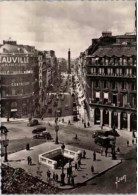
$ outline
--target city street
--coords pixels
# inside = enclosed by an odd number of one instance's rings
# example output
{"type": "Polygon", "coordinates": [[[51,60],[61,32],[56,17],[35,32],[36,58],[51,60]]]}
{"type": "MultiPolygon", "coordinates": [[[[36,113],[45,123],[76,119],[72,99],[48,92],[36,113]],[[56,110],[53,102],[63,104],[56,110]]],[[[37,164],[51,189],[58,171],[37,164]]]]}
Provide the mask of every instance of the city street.
{"type": "MultiPolygon", "coordinates": [[[[122,163],[104,174],[88,182],[84,185],[80,187],[70,191],[65,191],[65,193],[79,193],[83,192],[94,193],[119,193],[123,192],[125,186],[126,192],[136,192],[136,145],[131,143],[132,139],[129,132],[122,131],[120,134],[121,136],[117,138],[117,145],[120,149],[121,152],[117,156],[118,159],[122,159],[122,163]],[[122,177],[123,175],[127,175],[127,181],[120,183],[117,189],[115,183],[117,177],[122,177]],[[128,148],[126,142],[128,140],[130,141],[130,145],[128,148]],[[131,183],[131,185],[127,184],[131,183]]],[[[97,126],[92,126],[88,128],[84,129],[83,126],[78,128],[75,124],[69,125],[60,123],[59,128],[59,134],[58,132],[60,142],[68,145],[75,146],[85,149],[94,150],[97,152],[100,152],[100,146],[95,144],[92,137],[92,133],[93,129],[97,129],[101,127],[97,126]],[[78,140],[73,139],[77,133],[78,137],[78,140]]],[[[44,138],[36,140],[32,138],[32,132],[33,127],[26,127],[27,122],[20,122],[8,123],[3,124],[9,129],[8,136],[10,140],[8,150],[8,152],[12,153],[26,148],[26,144],[29,143],[31,147],[38,145],[45,142],[44,138]],[[26,138],[26,132],[28,136],[26,138]],[[14,132],[16,128],[16,133],[14,132]],[[18,130],[17,128],[18,125],[18,130]]],[[[46,126],[48,131],[49,131],[55,140],[55,129],[53,124],[49,127],[47,122],[42,121],[43,126],[46,126]]]]}

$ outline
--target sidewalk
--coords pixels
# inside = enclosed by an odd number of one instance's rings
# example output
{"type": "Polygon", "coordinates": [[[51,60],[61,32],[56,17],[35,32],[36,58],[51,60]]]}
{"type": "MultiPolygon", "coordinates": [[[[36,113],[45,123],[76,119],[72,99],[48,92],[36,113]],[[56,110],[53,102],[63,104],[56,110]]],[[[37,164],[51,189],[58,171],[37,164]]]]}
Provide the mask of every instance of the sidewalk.
{"type": "MultiPolygon", "coordinates": [[[[57,169],[53,170],[49,167],[45,165],[38,164],[38,155],[47,151],[57,148],[61,147],[61,145],[60,144],[56,145],[52,142],[48,142],[50,143],[45,143],[38,146],[32,147],[29,151],[25,150],[20,151],[9,155],[8,158],[9,158],[9,162],[4,164],[7,164],[14,168],[21,168],[23,169],[30,174],[35,177],[38,177],[40,172],[41,178],[44,182],[47,182],[47,178],[46,174],[48,169],[49,169],[53,176],[53,172],[58,174],[60,180],[61,169],[57,169]],[[33,161],[33,165],[29,166],[27,163],[27,157],[30,155],[33,161]],[[39,169],[39,174],[38,172],[39,169]]],[[[84,150],[86,151],[86,158],[81,160],[81,167],[80,169],[75,171],[74,164],[74,162],[72,162],[73,170],[73,174],[75,183],[75,187],[93,178],[94,178],[100,174],[107,171],[115,166],[116,166],[122,162],[119,160],[112,160],[110,156],[106,157],[105,156],[101,156],[101,154],[96,153],[96,161],[93,161],[92,156],[93,158],[93,151],[88,150],[84,150]],[[91,168],[92,164],[94,166],[94,170],[95,170],[93,174],[91,172],[91,168]]],[[[51,178],[51,185],[53,185],[59,188],[64,189],[71,189],[72,187],[73,186],[67,184],[67,170],[68,164],[66,164],[64,168],[64,173],[66,174],[65,179],[65,186],[60,186],[60,185],[59,181],[58,183],[54,181],[51,178]]],[[[66,148],[75,151],[83,150],[82,149],[72,146],[66,145],[66,148]]]]}

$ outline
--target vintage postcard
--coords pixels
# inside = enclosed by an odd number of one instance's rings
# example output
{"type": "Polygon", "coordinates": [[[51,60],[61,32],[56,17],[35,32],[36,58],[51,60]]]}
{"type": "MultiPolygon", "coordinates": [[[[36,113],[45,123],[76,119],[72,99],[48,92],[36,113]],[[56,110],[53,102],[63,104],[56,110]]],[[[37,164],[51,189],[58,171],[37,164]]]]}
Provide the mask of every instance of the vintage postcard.
{"type": "Polygon", "coordinates": [[[113,194],[137,194],[137,189],[137,78],[137,38],[136,34],[137,24],[137,5],[136,1],[55,1],[0,1],[0,70],[1,140],[1,194],[113,194]]]}

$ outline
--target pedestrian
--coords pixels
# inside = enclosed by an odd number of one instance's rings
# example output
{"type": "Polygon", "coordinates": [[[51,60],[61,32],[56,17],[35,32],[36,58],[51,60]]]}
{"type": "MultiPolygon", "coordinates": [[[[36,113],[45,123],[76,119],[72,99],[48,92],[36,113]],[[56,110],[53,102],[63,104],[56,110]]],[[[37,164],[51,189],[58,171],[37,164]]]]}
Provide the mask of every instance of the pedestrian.
{"type": "Polygon", "coordinates": [[[84,123],[84,128],[86,128],[86,123],[84,123]]]}
{"type": "Polygon", "coordinates": [[[93,157],[93,161],[96,161],[96,154],[94,150],[93,157]]]}
{"type": "Polygon", "coordinates": [[[70,185],[71,181],[70,175],[68,178],[68,185],[70,185]]]}
{"type": "Polygon", "coordinates": [[[127,148],[129,145],[129,141],[127,139],[127,148]]]}
{"type": "Polygon", "coordinates": [[[70,170],[68,166],[67,171],[67,177],[71,176],[70,175],[70,170]]]}
{"type": "Polygon", "coordinates": [[[86,158],[86,152],[87,151],[83,150],[83,158],[86,158]]]}
{"type": "Polygon", "coordinates": [[[82,168],[80,167],[81,163],[80,159],[79,158],[78,163],[78,168],[82,168]]]}
{"type": "Polygon", "coordinates": [[[71,123],[69,119],[68,124],[69,126],[71,123]]]}
{"type": "Polygon", "coordinates": [[[134,146],[134,139],[132,139],[132,143],[134,146]]]}
{"type": "Polygon", "coordinates": [[[103,130],[103,125],[101,125],[101,130],[103,130]]]}
{"type": "Polygon", "coordinates": [[[32,165],[32,158],[30,156],[30,165],[32,165]]]}
{"type": "Polygon", "coordinates": [[[72,175],[71,180],[71,185],[74,186],[74,177],[72,175]]]}
{"type": "Polygon", "coordinates": [[[103,154],[103,148],[101,146],[101,152],[100,150],[101,153],[101,157],[103,154]]]}
{"type": "Polygon", "coordinates": [[[62,151],[64,151],[65,147],[64,142],[61,146],[62,151]]]}
{"type": "Polygon", "coordinates": [[[42,115],[41,120],[43,120],[43,116],[42,115]]]}
{"type": "Polygon", "coordinates": [[[30,165],[30,156],[28,156],[27,159],[28,165],[30,165]]]}
{"type": "Polygon", "coordinates": [[[106,146],[105,153],[106,158],[108,153],[108,148],[106,146]]]}
{"type": "Polygon", "coordinates": [[[88,120],[87,126],[90,127],[90,124],[88,120]]]}
{"type": "Polygon", "coordinates": [[[120,152],[120,148],[118,146],[117,151],[119,154],[120,152]]]}
{"type": "Polygon", "coordinates": [[[77,135],[76,133],[75,137],[76,141],[78,139],[77,135]]]}
{"type": "Polygon", "coordinates": [[[94,171],[94,166],[92,164],[91,168],[91,172],[93,175],[94,171]]]}
{"type": "Polygon", "coordinates": [[[84,123],[84,119],[82,117],[82,125],[84,123]]]}
{"type": "Polygon", "coordinates": [[[64,117],[62,120],[62,123],[64,123],[64,117]]]}
{"type": "Polygon", "coordinates": [[[56,181],[57,183],[58,181],[58,175],[57,173],[55,177],[56,181]]]}
{"type": "Polygon", "coordinates": [[[53,180],[55,181],[56,180],[56,176],[54,172],[53,173],[53,180]]]}
{"type": "Polygon", "coordinates": [[[75,165],[75,170],[78,170],[78,167],[76,162],[75,165]]]}
{"type": "Polygon", "coordinates": [[[50,176],[51,174],[49,170],[47,172],[47,180],[49,181],[50,180],[50,176]]]}

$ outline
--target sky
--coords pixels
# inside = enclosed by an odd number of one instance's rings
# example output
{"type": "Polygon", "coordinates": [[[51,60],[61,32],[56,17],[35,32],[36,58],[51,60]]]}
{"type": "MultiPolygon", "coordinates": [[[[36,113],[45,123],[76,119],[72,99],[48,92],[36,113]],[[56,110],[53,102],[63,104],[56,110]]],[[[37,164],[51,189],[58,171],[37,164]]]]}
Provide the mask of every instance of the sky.
{"type": "Polygon", "coordinates": [[[10,36],[12,40],[16,40],[18,44],[26,44],[34,46],[39,50],[55,50],[56,56],[61,57],[67,58],[67,52],[70,47],[72,59],[73,58],[79,57],[80,52],[85,51],[91,44],[91,40],[94,38],[98,38],[101,36],[102,32],[107,30],[112,32],[113,35],[119,35],[123,34],[127,32],[133,32],[135,28],[134,24],[135,18],[135,1],[123,1],[118,1],[55,1],[51,2],[47,1],[7,1],[0,1],[0,45],[4,40],[8,40],[10,36]]]}

